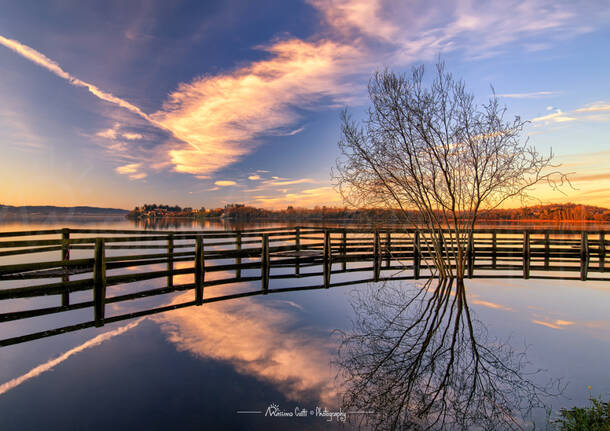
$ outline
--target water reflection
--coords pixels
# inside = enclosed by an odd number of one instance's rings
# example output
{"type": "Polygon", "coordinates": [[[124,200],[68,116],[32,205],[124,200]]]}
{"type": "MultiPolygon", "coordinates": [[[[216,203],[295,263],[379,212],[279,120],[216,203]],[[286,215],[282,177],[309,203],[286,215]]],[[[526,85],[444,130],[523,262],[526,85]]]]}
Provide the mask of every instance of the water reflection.
{"type": "MultiPolygon", "coordinates": [[[[334,374],[330,367],[332,356],[336,350],[336,341],[329,337],[327,332],[297,325],[295,314],[300,312],[301,306],[291,301],[280,301],[270,300],[262,302],[246,300],[220,302],[207,305],[204,313],[194,309],[181,309],[174,312],[160,315],[154,318],[161,326],[169,341],[175,344],[178,350],[187,351],[196,356],[229,362],[240,373],[250,375],[273,384],[289,399],[297,402],[306,399],[317,399],[326,405],[338,405],[336,388],[334,384],[334,374]],[[288,306],[292,310],[282,310],[283,306],[288,306]]],[[[173,302],[180,303],[192,297],[190,292],[176,298],[173,302]]]]}
{"type": "Polygon", "coordinates": [[[422,286],[411,288],[397,283],[363,291],[354,298],[353,305],[356,316],[353,330],[343,334],[338,360],[346,385],[343,402],[346,407],[358,410],[368,409],[378,413],[360,417],[364,424],[375,429],[523,429],[524,421],[534,408],[543,407],[545,396],[561,393],[559,381],[551,381],[546,385],[535,384],[525,353],[515,351],[509,344],[489,335],[485,325],[473,317],[470,311],[464,284],[450,280],[440,282],[429,280],[422,286]]]}
{"type": "Polygon", "coordinates": [[[139,325],[143,319],[139,319],[113,330],[105,332],[69,350],[64,353],[41,364],[32,369],[28,372],[18,377],[12,379],[0,385],[0,395],[1,395],[33,378],[40,376],[42,374],[51,370],[74,355],[87,349],[95,347],[112,338],[123,334],[139,325]]]}
{"type": "MultiPolygon", "coordinates": [[[[388,413],[399,413],[397,426],[430,425],[442,411],[447,429],[460,428],[456,416],[470,414],[470,419],[491,429],[519,428],[519,404],[507,411],[516,422],[491,403],[509,402],[530,389],[524,359],[486,332],[506,338],[510,332],[518,338],[527,333],[530,359],[538,366],[550,369],[549,376],[564,376],[571,382],[569,398],[553,402],[554,409],[585,404],[589,395],[607,394],[610,383],[607,365],[610,354],[610,324],[607,311],[609,283],[593,281],[521,280],[470,280],[460,296],[455,285],[440,291],[431,283],[422,290],[406,283],[337,288],[307,292],[289,292],[216,303],[165,313],[154,319],[124,322],[0,349],[0,429],[106,429],[110,428],[183,429],[283,429],[294,425],[279,419],[236,416],[235,409],[265,409],[270,402],[277,402],[284,408],[321,405],[351,407],[331,400],[342,390],[329,363],[335,358],[338,340],[330,336],[335,328],[348,328],[352,319],[358,324],[343,346],[339,363],[357,353],[355,365],[371,365],[373,360],[388,357],[367,385],[363,380],[373,368],[360,368],[341,375],[348,379],[346,401],[356,387],[350,379],[361,381],[360,404],[352,403],[352,408],[378,409],[380,416],[347,416],[351,420],[360,418],[381,429],[392,426],[388,413]],[[423,418],[414,415],[432,400],[449,362],[457,317],[459,321],[450,376],[423,418]],[[406,361],[420,354],[417,372],[409,388],[406,361]],[[473,406],[465,406],[477,362],[479,368],[473,406]],[[400,410],[396,395],[410,396],[409,408],[400,410]],[[356,316],[349,311],[349,291],[356,293],[356,316]],[[498,370],[492,355],[507,362],[498,370]],[[485,324],[473,320],[472,307],[485,324]],[[520,384],[512,388],[503,374],[520,384]],[[487,384],[498,373],[496,388],[487,384]],[[378,355],[365,362],[367,351],[378,355]],[[475,348],[483,359],[472,359],[475,348]],[[378,337],[366,339],[367,330],[378,337]],[[523,366],[510,373],[514,363],[523,366]],[[497,418],[489,419],[496,407],[497,418]]],[[[117,221],[87,219],[70,221],[70,227],[145,228],[123,218],[117,221]]],[[[117,314],[163,305],[178,298],[153,297],[143,304],[117,303],[108,308],[117,314]]],[[[3,225],[3,231],[67,226],[63,221],[56,225],[3,225]]],[[[327,422],[301,421],[302,429],[329,429],[327,422]]],[[[133,286],[133,290],[162,286],[146,281],[133,286]]],[[[354,274],[333,274],[333,281],[348,281],[354,274]]],[[[177,276],[175,283],[192,283],[192,275],[177,276]]],[[[229,293],[212,286],[204,296],[229,293]]],[[[210,220],[209,228],[227,228],[223,222],[210,220]]],[[[239,288],[259,289],[260,281],[239,288]]],[[[298,283],[283,278],[282,288],[298,283]]],[[[188,262],[176,262],[176,268],[188,267],[188,262]]],[[[90,300],[90,292],[82,292],[82,300],[90,300]]],[[[164,225],[154,224],[145,227],[160,229],[164,225]]],[[[522,407],[531,406],[525,397],[522,407]]],[[[27,332],[41,329],[33,325],[27,332]]],[[[513,339],[513,347],[522,344],[513,339]]]]}

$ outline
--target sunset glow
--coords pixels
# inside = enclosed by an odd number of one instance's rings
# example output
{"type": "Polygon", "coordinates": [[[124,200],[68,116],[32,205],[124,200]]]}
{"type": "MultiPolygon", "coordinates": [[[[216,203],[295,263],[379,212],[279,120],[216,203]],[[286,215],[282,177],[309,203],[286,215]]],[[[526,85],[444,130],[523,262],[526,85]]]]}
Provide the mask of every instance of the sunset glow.
{"type": "Polygon", "coordinates": [[[329,174],[338,155],[339,110],[347,105],[356,118],[361,118],[367,106],[367,82],[373,72],[387,67],[399,73],[424,62],[429,68],[440,55],[450,70],[463,79],[482,103],[494,92],[508,108],[507,117],[518,115],[531,121],[526,132],[529,142],[545,153],[552,150],[573,184],[556,191],[539,184],[535,194],[544,202],[571,202],[610,207],[610,179],[608,137],[610,130],[610,82],[607,78],[610,59],[605,54],[610,26],[610,9],[605,2],[559,3],[541,0],[524,3],[455,2],[402,4],[378,0],[310,0],[294,6],[255,11],[246,3],[209,6],[154,3],[143,12],[136,4],[118,4],[102,14],[77,4],[69,9],[50,3],[38,6],[41,19],[16,3],[4,10],[0,22],[0,143],[3,170],[0,174],[0,203],[11,205],[85,205],[129,208],[151,200],[192,207],[215,207],[237,202],[265,208],[343,206],[329,174]]]}

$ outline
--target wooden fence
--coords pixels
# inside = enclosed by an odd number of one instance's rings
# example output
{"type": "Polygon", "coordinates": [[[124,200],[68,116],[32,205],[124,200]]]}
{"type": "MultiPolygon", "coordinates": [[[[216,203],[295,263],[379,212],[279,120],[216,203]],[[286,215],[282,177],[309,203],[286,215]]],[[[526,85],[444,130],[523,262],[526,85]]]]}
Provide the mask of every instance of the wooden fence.
{"type": "MultiPolygon", "coordinates": [[[[0,347],[58,334],[204,303],[255,295],[309,289],[317,289],[394,279],[418,279],[433,276],[430,252],[425,245],[432,239],[428,233],[407,229],[329,229],[299,227],[291,228],[252,229],[240,231],[155,231],[68,229],[19,232],[0,232],[0,304],[13,300],[59,295],[62,301],[58,305],[14,311],[1,312],[0,323],[93,307],[93,320],[0,340],[0,347]],[[186,290],[194,290],[193,300],[124,314],[107,316],[107,305],[186,290]],[[233,284],[239,282],[260,282],[260,287],[252,291],[223,295],[203,295],[207,287],[233,284]],[[107,287],[134,283],[161,278],[163,286],[107,296],[107,287]],[[270,280],[295,278],[315,281],[296,287],[270,286],[270,280]],[[91,300],[73,302],[70,294],[92,290],[91,300]],[[351,279],[332,282],[332,275],[342,273],[350,274],[351,279]],[[192,276],[192,282],[176,283],[176,276],[192,276]],[[31,284],[35,279],[45,280],[44,284],[31,284]],[[215,273],[226,277],[211,277],[215,273]],[[138,255],[129,253],[139,249],[138,255]],[[59,260],[52,259],[59,252],[59,260]],[[179,262],[191,262],[185,266],[179,262]]],[[[476,229],[468,244],[468,278],[522,278],[587,280],[592,279],[610,281],[605,275],[606,232],[551,230],[476,229]]],[[[451,240],[445,239],[444,248],[452,246],[451,240]]]]}

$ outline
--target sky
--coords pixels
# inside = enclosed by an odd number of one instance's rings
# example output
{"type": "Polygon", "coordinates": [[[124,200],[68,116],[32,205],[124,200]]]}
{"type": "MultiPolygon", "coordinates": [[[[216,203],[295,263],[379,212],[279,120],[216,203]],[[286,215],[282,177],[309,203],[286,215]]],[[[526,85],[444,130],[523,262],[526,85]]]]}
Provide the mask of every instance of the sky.
{"type": "Polygon", "coordinates": [[[535,190],[542,202],[574,202],[610,207],[610,2],[601,1],[388,1],[382,0],[226,1],[0,1],[0,203],[11,205],[90,205],[128,209],[146,202],[210,208],[238,202],[266,208],[343,206],[329,175],[339,155],[340,113],[346,106],[356,119],[363,118],[367,108],[367,83],[373,72],[387,68],[401,74],[422,63],[430,71],[440,56],[450,71],[464,80],[479,102],[487,101],[493,89],[510,114],[529,120],[525,135],[540,152],[552,151],[561,170],[570,174],[572,185],[557,193],[542,185],[535,190]]]}

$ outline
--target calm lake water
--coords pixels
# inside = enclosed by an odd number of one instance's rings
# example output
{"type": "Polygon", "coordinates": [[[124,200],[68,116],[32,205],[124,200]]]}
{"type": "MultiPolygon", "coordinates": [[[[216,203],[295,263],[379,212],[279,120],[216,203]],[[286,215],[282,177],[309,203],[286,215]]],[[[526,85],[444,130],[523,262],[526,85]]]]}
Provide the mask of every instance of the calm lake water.
{"type": "MultiPolygon", "coordinates": [[[[336,418],[316,416],[316,409],[338,412],[342,407],[343,378],[337,363],[341,331],[351,332],[361,296],[380,290],[380,284],[362,284],[324,290],[283,293],[218,302],[60,335],[0,349],[0,430],[47,429],[336,429],[352,429],[353,422],[340,426],[336,418]],[[273,404],[286,412],[304,411],[307,417],[272,417],[264,415],[273,404]]],[[[541,384],[557,378],[567,385],[561,396],[545,400],[553,409],[586,404],[590,396],[610,397],[610,282],[506,279],[482,280],[466,280],[466,292],[470,313],[479,323],[492,350],[499,345],[526,353],[525,371],[543,370],[531,376],[531,381],[541,384]]],[[[9,231],[71,227],[123,229],[142,229],[147,227],[124,219],[81,219],[2,222],[0,231],[9,231]]],[[[91,310],[79,310],[71,316],[44,317],[0,324],[0,338],[41,330],[51,322],[52,328],[70,323],[69,319],[85,316],[91,310]]],[[[223,229],[228,226],[218,222],[195,223],[189,221],[154,227],[172,229],[223,229]]],[[[192,297],[191,291],[147,299],[149,306],[165,305],[192,297]]],[[[258,283],[206,288],[206,297],[257,287],[258,283]]],[[[15,300],[0,302],[0,312],[20,310],[23,303],[15,300]]],[[[299,284],[294,280],[271,280],[271,287],[286,287],[299,284]]],[[[391,289],[414,289],[414,282],[392,283],[391,289]]],[[[112,312],[128,312],[131,305],[115,305],[112,312]]],[[[58,304],[58,295],[41,301],[49,306],[58,304]]],[[[544,424],[544,412],[535,413],[539,426],[544,424]]],[[[0,288],[25,285],[4,281],[0,288]]],[[[163,280],[141,282],[161,287],[163,280]]],[[[350,274],[339,274],[340,280],[350,281],[350,274]]],[[[5,257],[1,264],[12,263],[5,257]]]]}

